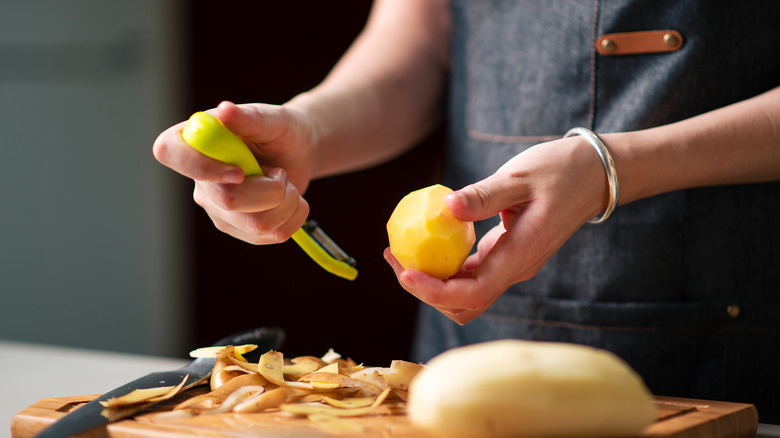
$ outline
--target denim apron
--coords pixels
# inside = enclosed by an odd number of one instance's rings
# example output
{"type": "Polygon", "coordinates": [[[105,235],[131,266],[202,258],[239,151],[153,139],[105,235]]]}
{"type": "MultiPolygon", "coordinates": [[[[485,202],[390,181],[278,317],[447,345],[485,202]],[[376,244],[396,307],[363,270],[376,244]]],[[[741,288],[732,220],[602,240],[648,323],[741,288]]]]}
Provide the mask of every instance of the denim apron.
{"type": "MultiPolygon", "coordinates": [[[[426,305],[421,307],[414,349],[415,360],[424,361],[447,348],[500,338],[575,342],[614,351],[640,373],[654,394],[755,403],[763,423],[780,421],[780,182],[678,191],[620,206],[607,224],[582,226],[533,278],[510,288],[491,308],[473,322],[460,327],[426,305]]],[[[646,0],[453,0],[453,29],[448,151],[443,180],[455,189],[489,176],[506,161],[536,143],[560,138],[570,127],[585,126],[599,133],[637,130],[682,120],[756,95],[780,85],[780,1],[646,0]],[[605,35],[654,30],[673,31],[682,38],[673,50],[652,50],[629,54],[610,54],[608,43],[596,44],[605,35]]],[[[477,223],[478,235],[484,234],[496,221],[477,223]]]]}

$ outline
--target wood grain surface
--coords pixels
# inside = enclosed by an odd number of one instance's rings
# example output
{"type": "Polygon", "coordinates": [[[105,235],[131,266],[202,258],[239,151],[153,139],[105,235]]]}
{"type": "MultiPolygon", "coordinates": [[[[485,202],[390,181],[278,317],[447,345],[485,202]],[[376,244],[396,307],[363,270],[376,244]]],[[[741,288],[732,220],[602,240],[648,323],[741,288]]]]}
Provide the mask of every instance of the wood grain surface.
{"type": "MultiPolygon", "coordinates": [[[[301,437],[324,438],[332,436],[374,438],[407,437],[434,438],[429,434],[413,426],[403,413],[390,414],[391,410],[386,410],[383,415],[373,415],[347,420],[356,430],[348,433],[331,431],[330,426],[315,423],[305,418],[296,418],[275,411],[257,414],[223,414],[184,418],[166,417],[166,412],[146,413],[132,419],[124,420],[94,429],[77,437],[84,438],[102,437],[123,438],[241,437],[263,437],[268,438],[301,437]]],[[[667,397],[656,397],[655,402],[658,406],[658,419],[644,430],[642,437],[711,438],[745,438],[754,436],[758,426],[758,417],[754,405],[667,397]]],[[[12,421],[11,433],[13,438],[32,438],[38,432],[67,413],[92,399],[94,395],[43,399],[16,414],[12,421]]]]}

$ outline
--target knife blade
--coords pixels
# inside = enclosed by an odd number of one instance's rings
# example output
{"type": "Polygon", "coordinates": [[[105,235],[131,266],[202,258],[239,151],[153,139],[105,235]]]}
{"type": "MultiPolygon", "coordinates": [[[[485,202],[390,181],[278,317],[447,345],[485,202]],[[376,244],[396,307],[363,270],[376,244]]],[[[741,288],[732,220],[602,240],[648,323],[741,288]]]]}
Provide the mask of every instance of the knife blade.
{"type": "MultiPolygon", "coordinates": [[[[131,417],[141,411],[154,406],[158,403],[146,403],[129,406],[104,414],[105,407],[99,403],[111,398],[123,396],[134,390],[177,385],[186,379],[181,391],[188,389],[206,381],[210,377],[216,358],[198,358],[178,370],[152,373],[123,385],[104,394],[81,406],[41,431],[35,438],[63,438],[78,434],[102,425],[122,419],[131,417]]],[[[263,327],[237,333],[221,339],[213,344],[216,346],[250,344],[258,344],[256,351],[263,352],[274,349],[279,349],[284,340],[284,331],[279,328],[263,327]]]]}

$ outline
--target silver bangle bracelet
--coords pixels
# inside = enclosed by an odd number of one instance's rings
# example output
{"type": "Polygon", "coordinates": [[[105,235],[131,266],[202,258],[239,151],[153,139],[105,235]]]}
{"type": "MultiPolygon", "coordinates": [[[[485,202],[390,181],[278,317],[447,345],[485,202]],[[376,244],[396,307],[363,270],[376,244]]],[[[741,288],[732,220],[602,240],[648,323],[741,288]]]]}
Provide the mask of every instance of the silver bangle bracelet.
{"type": "Polygon", "coordinates": [[[601,216],[587,221],[592,224],[599,224],[605,222],[613,213],[619,202],[619,186],[615,164],[606,146],[594,132],[588,129],[580,127],[570,129],[563,138],[579,135],[585,138],[594,148],[598,154],[604,166],[607,176],[609,188],[609,202],[607,208],[601,216]]]}

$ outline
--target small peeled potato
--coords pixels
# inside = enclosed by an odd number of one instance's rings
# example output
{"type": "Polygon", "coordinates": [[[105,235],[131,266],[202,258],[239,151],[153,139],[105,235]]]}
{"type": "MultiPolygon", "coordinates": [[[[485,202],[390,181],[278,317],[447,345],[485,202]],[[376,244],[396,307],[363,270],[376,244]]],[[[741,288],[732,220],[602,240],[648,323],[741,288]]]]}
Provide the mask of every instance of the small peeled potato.
{"type": "Polygon", "coordinates": [[[391,253],[405,269],[416,269],[440,279],[446,279],[457,273],[467,257],[476,240],[473,223],[462,221],[454,217],[444,203],[444,197],[453,190],[438,184],[409,193],[396,206],[387,224],[387,229],[391,253]]]}

